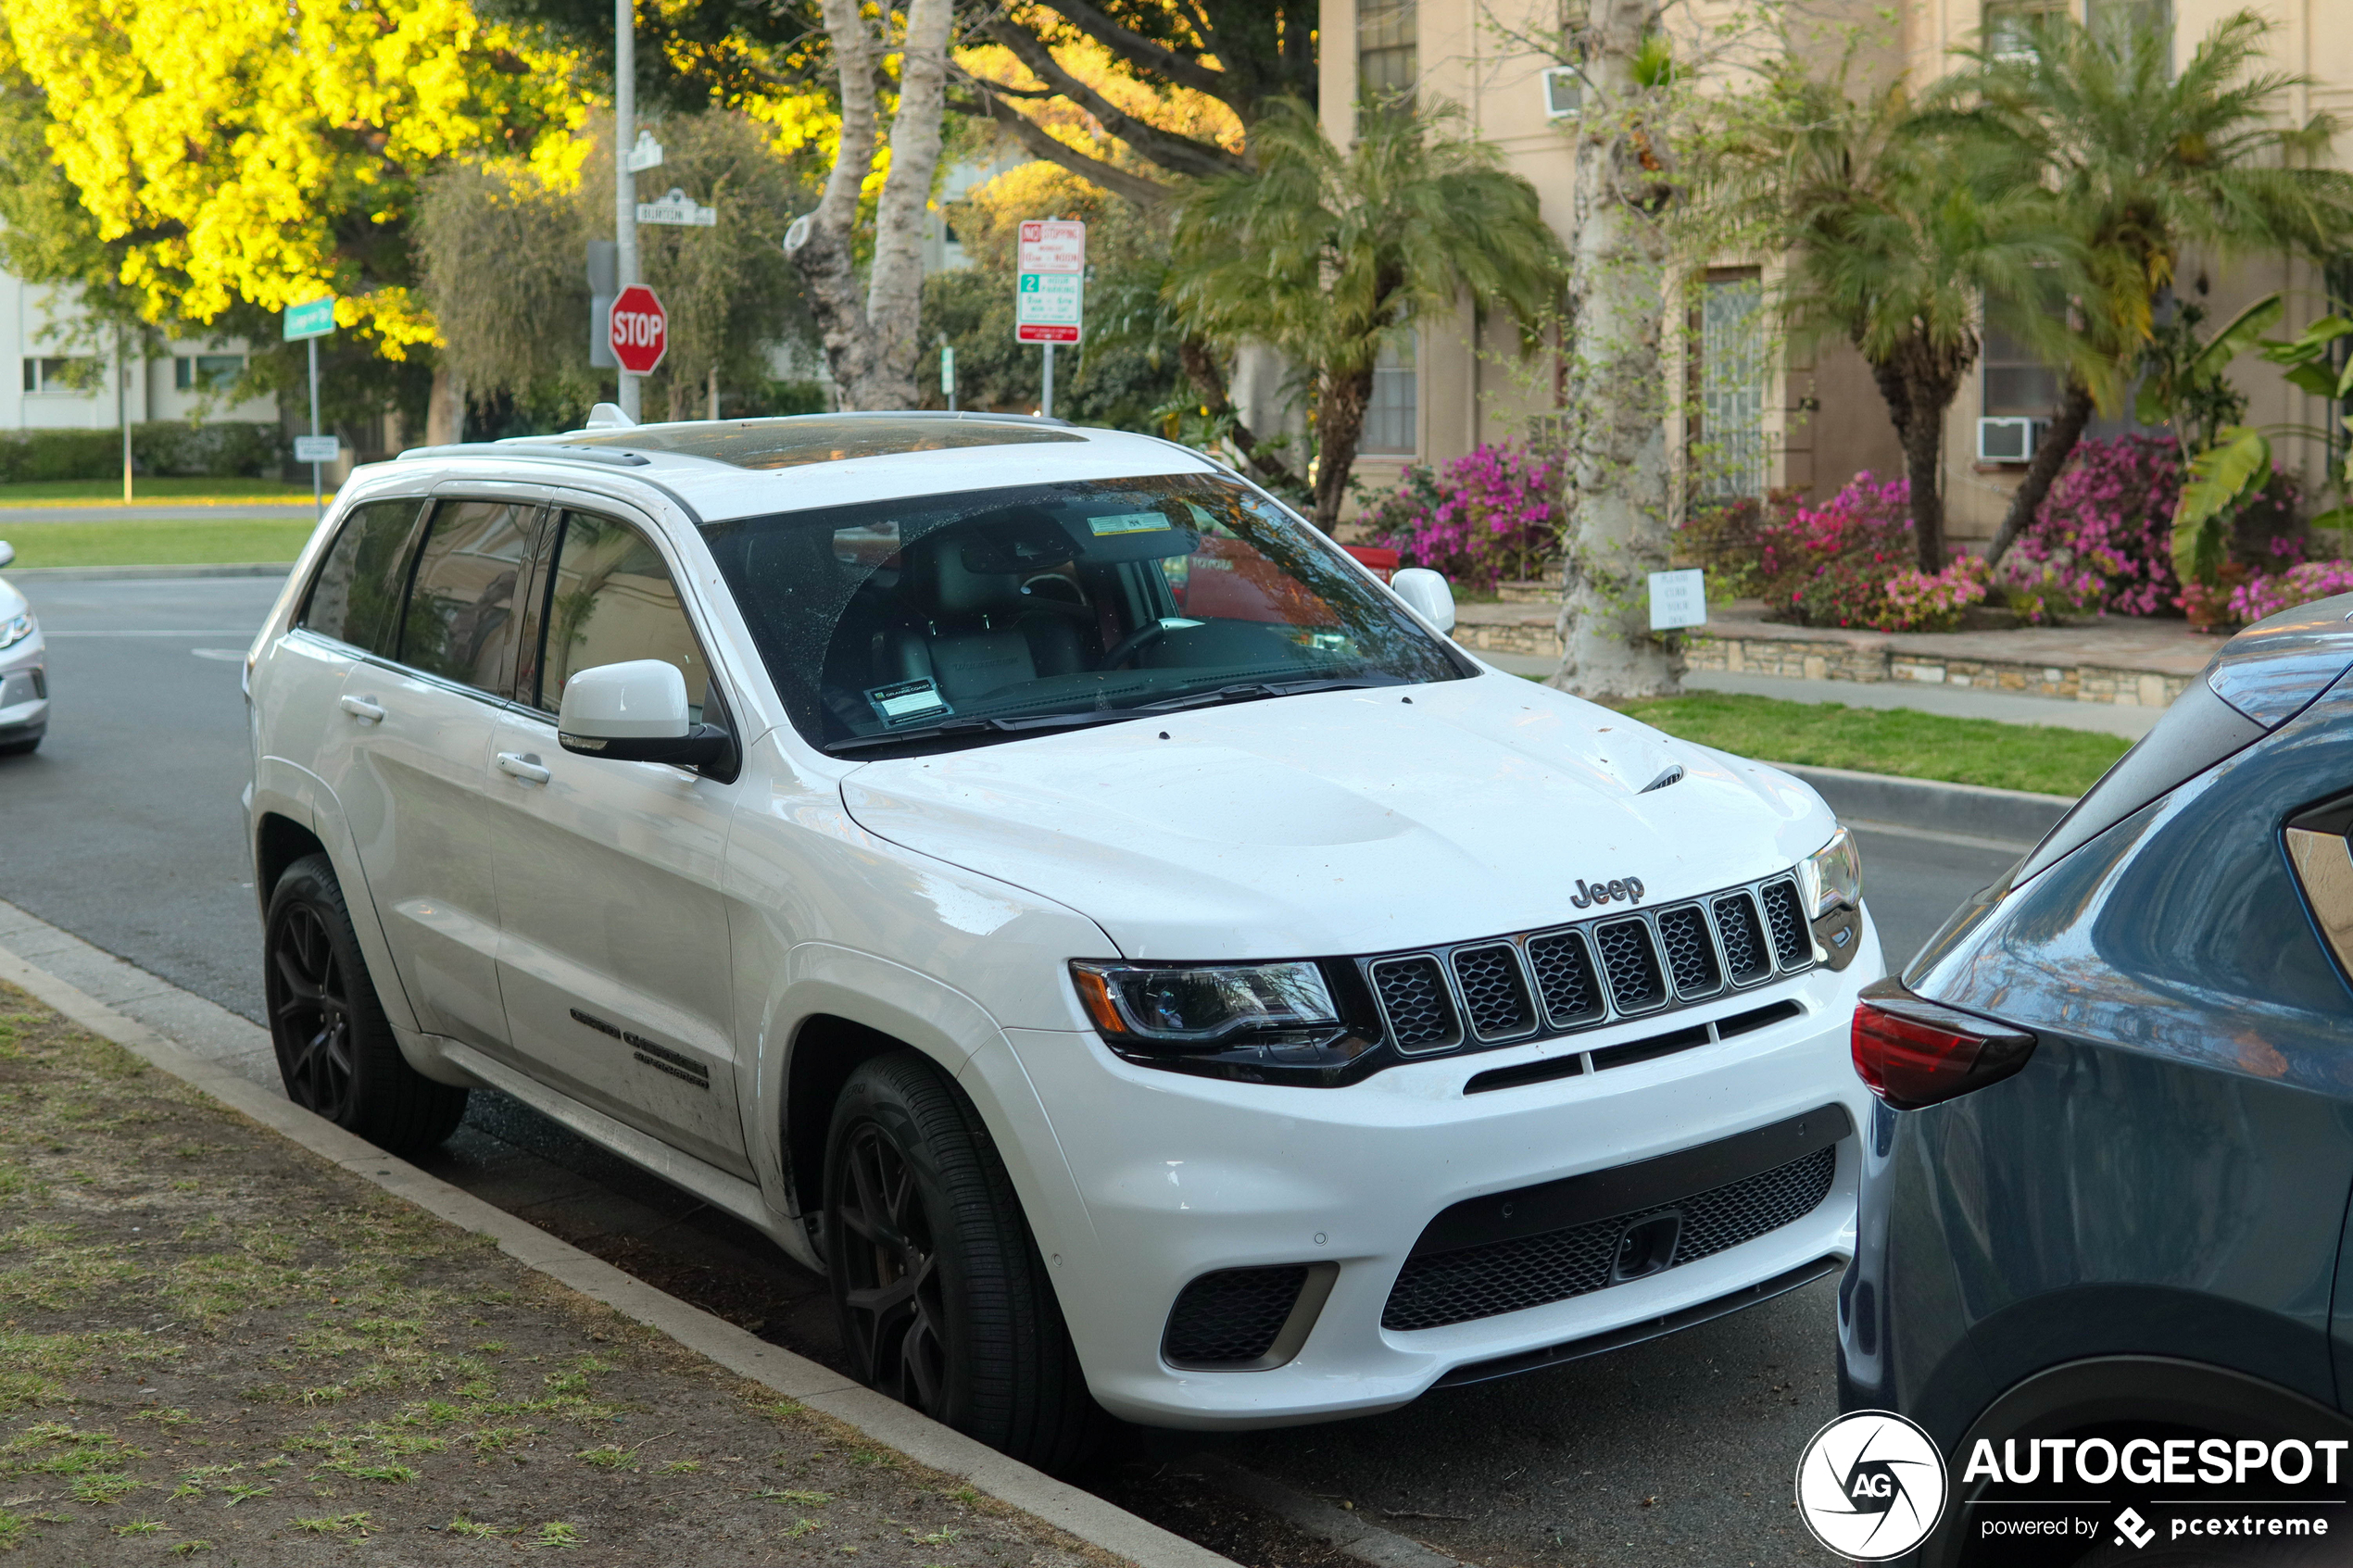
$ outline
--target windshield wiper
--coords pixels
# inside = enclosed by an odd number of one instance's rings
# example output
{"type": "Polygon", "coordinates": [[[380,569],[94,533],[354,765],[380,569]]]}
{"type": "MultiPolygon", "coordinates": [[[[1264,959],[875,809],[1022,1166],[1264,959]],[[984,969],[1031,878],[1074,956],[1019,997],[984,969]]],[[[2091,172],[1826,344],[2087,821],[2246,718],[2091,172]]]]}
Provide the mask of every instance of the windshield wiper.
{"type": "Polygon", "coordinates": [[[1160,712],[1239,701],[1257,700],[1332,690],[1367,689],[1395,683],[1336,678],[1281,683],[1264,682],[1229,684],[1206,692],[1189,694],[1140,705],[1128,710],[1132,712],[1160,712]]]}
{"type": "Polygon", "coordinates": [[[1133,709],[1114,709],[1006,718],[963,718],[935,724],[869,735],[847,737],[826,743],[820,748],[832,755],[907,743],[990,734],[1016,734],[1033,730],[1080,726],[1120,720],[1132,716],[1133,709]]]}

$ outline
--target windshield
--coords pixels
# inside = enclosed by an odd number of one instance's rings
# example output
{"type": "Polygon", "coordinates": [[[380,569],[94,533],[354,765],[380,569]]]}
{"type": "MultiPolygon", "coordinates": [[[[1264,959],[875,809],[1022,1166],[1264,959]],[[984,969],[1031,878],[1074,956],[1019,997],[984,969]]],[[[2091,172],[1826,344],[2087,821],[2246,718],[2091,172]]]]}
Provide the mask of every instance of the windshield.
{"type": "Polygon", "coordinates": [[[847,755],[936,749],[1217,702],[1252,700],[1335,686],[1403,684],[1461,678],[1477,668],[1420,625],[1310,527],[1230,477],[1194,474],[1028,486],[875,503],[718,523],[703,531],[798,730],[814,745],[847,755]]]}

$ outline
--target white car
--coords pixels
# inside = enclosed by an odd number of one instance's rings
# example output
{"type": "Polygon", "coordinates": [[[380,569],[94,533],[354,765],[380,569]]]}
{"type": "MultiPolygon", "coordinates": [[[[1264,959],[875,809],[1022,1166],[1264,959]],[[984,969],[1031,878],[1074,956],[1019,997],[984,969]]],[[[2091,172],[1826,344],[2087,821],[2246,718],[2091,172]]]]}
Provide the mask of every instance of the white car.
{"type": "Polygon", "coordinates": [[[654,425],[415,452],[355,474],[304,555],[249,657],[252,850],[267,911],[268,1008],[290,1094],[395,1150],[430,1147],[457,1124],[469,1085],[495,1086],[759,1228],[833,1283],[848,1350],[863,1380],[1032,1462],[1071,1461],[1101,1410],[1151,1425],[1244,1428],[1341,1417],[1671,1331],[1820,1277],[1851,1254],[1864,1091],[1848,1061],[1855,992],[1883,970],[1849,840],[1806,785],[1478,663],[1446,639],[1453,602],[1434,573],[1383,583],[1279,504],[1213,461],[1158,439],[1011,418],[911,413],[654,425]]]}
{"type": "MultiPolygon", "coordinates": [[[[0,759],[35,751],[45,735],[49,713],[44,637],[24,595],[5,580],[0,580],[0,759]]],[[[0,540],[0,568],[14,560],[13,546],[0,540]]]]}

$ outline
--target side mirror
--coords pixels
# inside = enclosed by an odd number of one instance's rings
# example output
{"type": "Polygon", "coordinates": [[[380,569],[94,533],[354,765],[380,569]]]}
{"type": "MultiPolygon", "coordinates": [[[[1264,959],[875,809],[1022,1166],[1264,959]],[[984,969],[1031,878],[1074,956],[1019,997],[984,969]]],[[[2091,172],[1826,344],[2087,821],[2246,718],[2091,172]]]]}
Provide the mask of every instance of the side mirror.
{"type": "Polygon", "coordinates": [[[4,567],[11,563],[15,559],[13,546],[6,541],[0,539],[0,567],[4,567]]]}
{"type": "Polygon", "coordinates": [[[1403,568],[1396,571],[1390,584],[1393,590],[1411,608],[1441,633],[1451,633],[1455,623],[1455,608],[1452,592],[1444,577],[1436,571],[1423,568],[1403,568]]]}
{"type": "Polygon", "coordinates": [[[684,677],[673,664],[648,659],[598,667],[575,672],[565,684],[558,722],[558,742],[567,751],[608,759],[659,762],[699,768],[718,762],[727,757],[733,743],[725,729],[691,722],[684,677]]]}

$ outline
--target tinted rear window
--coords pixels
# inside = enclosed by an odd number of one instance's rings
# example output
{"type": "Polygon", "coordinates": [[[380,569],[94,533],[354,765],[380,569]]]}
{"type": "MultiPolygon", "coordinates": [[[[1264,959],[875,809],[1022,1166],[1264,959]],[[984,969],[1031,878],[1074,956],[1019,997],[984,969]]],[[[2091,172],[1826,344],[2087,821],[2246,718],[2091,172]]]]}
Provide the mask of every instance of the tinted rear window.
{"type": "Polygon", "coordinates": [[[497,695],[506,690],[512,617],[520,575],[531,545],[531,524],[538,513],[535,506],[487,500],[446,500],[437,506],[419,562],[400,634],[400,662],[497,695]]]}
{"type": "Polygon", "coordinates": [[[372,653],[389,656],[406,582],[407,545],[422,503],[414,498],[373,502],[355,508],[343,523],[314,581],[299,625],[372,653]]]}
{"type": "Polygon", "coordinates": [[[1082,442],[1087,438],[1071,431],[1010,420],[831,416],[814,415],[663,427],[656,426],[563,437],[566,445],[603,445],[676,453],[753,470],[779,469],[861,458],[989,446],[1082,442]]]}

